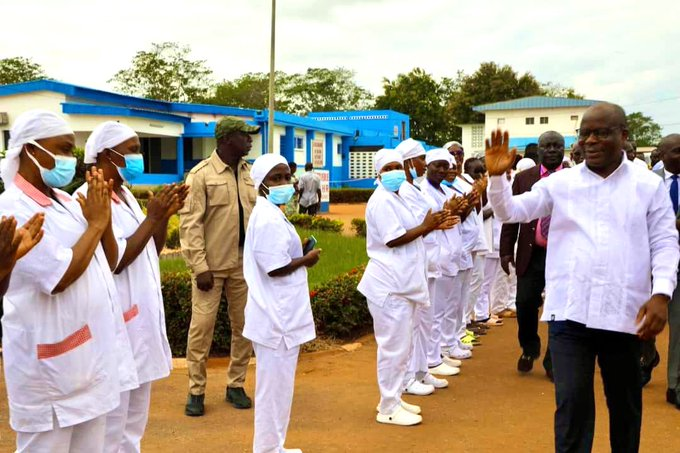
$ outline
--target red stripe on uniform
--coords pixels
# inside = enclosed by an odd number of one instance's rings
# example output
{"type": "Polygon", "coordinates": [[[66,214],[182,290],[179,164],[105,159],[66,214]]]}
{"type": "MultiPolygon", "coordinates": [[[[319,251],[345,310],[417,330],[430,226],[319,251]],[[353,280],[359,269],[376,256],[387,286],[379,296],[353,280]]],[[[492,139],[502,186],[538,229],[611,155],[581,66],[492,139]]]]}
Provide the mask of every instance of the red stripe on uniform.
{"type": "Polygon", "coordinates": [[[136,317],[139,313],[138,305],[135,304],[127,311],[123,313],[124,322],[126,323],[136,317]]]}
{"type": "Polygon", "coordinates": [[[55,357],[74,349],[88,341],[92,338],[91,332],[88,325],[85,326],[72,334],[60,342],[51,344],[37,344],[37,354],[39,360],[55,357]]]}

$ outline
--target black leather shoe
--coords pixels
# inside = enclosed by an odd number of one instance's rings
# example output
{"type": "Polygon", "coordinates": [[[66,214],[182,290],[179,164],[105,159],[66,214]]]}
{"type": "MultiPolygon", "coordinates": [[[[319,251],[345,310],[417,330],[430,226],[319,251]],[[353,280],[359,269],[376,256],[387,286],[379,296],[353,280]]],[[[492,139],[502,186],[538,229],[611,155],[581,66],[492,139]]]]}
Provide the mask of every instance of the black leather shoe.
{"type": "Polygon", "coordinates": [[[187,400],[185,408],[185,415],[190,416],[204,416],[204,395],[193,395],[189,394],[187,400]]]}
{"type": "Polygon", "coordinates": [[[678,396],[676,390],[672,389],[667,389],[666,396],[666,401],[670,404],[674,405],[677,409],[680,409],[680,400],[678,400],[678,396]]]}
{"type": "Polygon", "coordinates": [[[248,397],[243,388],[239,387],[235,388],[227,387],[226,394],[226,401],[230,403],[234,408],[239,409],[248,409],[252,407],[252,400],[248,397]]]}
{"type": "Polygon", "coordinates": [[[654,358],[651,363],[647,364],[641,364],[642,380],[642,388],[650,382],[652,376],[652,372],[655,367],[659,365],[660,361],[660,356],[657,351],[654,358]]]}
{"type": "Polygon", "coordinates": [[[535,357],[525,353],[523,353],[520,357],[517,364],[517,370],[520,372],[526,373],[532,370],[535,357]]]}
{"type": "Polygon", "coordinates": [[[552,368],[545,367],[545,372],[547,377],[550,381],[554,383],[554,377],[552,368]]]}

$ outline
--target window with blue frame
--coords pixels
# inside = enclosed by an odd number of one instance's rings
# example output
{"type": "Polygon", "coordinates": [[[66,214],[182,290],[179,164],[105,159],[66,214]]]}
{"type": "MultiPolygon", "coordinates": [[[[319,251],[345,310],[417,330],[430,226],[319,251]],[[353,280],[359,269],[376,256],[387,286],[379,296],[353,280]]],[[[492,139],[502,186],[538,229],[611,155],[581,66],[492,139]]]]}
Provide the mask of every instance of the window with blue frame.
{"type": "Polygon", "coordinates": [[[296,136],[294,140],[294,148],[297,149],[305,149],[304,141],[304,137],[302,137],[296,136]]]}

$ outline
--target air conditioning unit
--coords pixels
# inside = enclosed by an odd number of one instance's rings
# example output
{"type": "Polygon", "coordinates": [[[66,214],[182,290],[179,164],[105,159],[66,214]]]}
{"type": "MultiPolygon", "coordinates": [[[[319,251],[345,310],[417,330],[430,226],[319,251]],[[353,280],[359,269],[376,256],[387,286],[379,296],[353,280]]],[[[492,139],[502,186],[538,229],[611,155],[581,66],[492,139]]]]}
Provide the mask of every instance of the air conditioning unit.
{"type": "Polygon", "coordinates": [[[0,112],[0,126],[9,124],[9,121],[7,112],[0,112]]]}

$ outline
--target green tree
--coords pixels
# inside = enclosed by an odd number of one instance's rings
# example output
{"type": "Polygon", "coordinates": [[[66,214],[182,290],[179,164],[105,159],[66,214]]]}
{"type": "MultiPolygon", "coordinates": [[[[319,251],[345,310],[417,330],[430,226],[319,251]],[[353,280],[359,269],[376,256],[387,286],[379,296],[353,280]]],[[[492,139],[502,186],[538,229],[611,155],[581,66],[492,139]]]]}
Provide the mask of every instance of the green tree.
{"type": "Polygon", "coordinates": [[[500,66],[494,62],[485,62],[480,65],[479,69],[469,76],[459,71],[457,78],[451,85],[452,90],[448,94],[446,102],[446,112],[456,124],[480,123],[484,121],[484,115],[472,110],[472,107],[483,104],[510,100],[518,98],[543,94],[542,87],[531,73],[527,73],[520,75],[508,65],[500,66]]]}
{"type": "Polygon", "coordinates": [[[355,75],[353,71],[340,67],[335,69],[321,68],[310,68],[303,74],[295,74],[290,76],[287,83],[281,91],[282,101],[287,103],[290,112],[302,115],[316,111],[363,110],[371,107],[373,95],[365,89],[357,85],[354,79],[355,75]]]}
{"type": "Polygon", "coordinates": [[[584,96],[576,92],[574,88],[568,87],[558,84],[550,82],[541,84],[541,89],[543,96],[559,97],[563,97],[573,99],[584,99],[584,96]]]}
{"type": "Polygon", "coordinates": [[[627,120],[629,132],[629,140],[634,140],[639,147],[656,146],[662,137],[662,129],[660,125],[654,121],[651,117],[643,115],[641,112],[633,112],[627,115],[627,120]]]}
{"type": "Polygon", "coordinates": [[[41,65],[34,63],[31,59],[23,57],[14,57],[8,58],[0,59],[0,85],[4,85],[24,82],[47,78],[47,77],[41,65]]]}
{"type": "MultiPolygon", "coordinates": [[[[247,73],[232,81],[226,80],[220,83],[215,86],[213,96],[207,99],[206,102],[213,104],[262,110],[267,108],[269,99],[269,73],[247,73]]],[[[276,71],[276,110],[289,112],[289,107],[287,102],[282,99],[282,93],[286,88],[289,83],[290,77],[285,73],[281,71],[276,71]]]]}
{"type": "Polygon", "coordinates": [[[153,43],[151,49],[137,52],[132,61],[130,68],[118,71],[108,83],[114,83],[119,90],[125,93],[160,100],[176,102],[200,102],[206,99],[209,91],[212,72],[206,65],[205,60],[192,60],[188,57],[191,51],[189,46],[183,46],[174,42],[164,42],[162,43],[153,43]]]}
{"type": "Polygon", "coordinates": [[[410,118],[411,136],[416,139],[423,140],[431,144],[440,144],[455,137],[456,131],[452,130],[450,122],[445,118],[444,103],[444,95],[452,82],[448,79],[443,83],[436,80],[421,68],[414,68],[410,73],[400,74],[393,80],[383,79],[383,87],[384,93],[376,98],[375,109],[389,109],[408,114],[410,118]]]}

